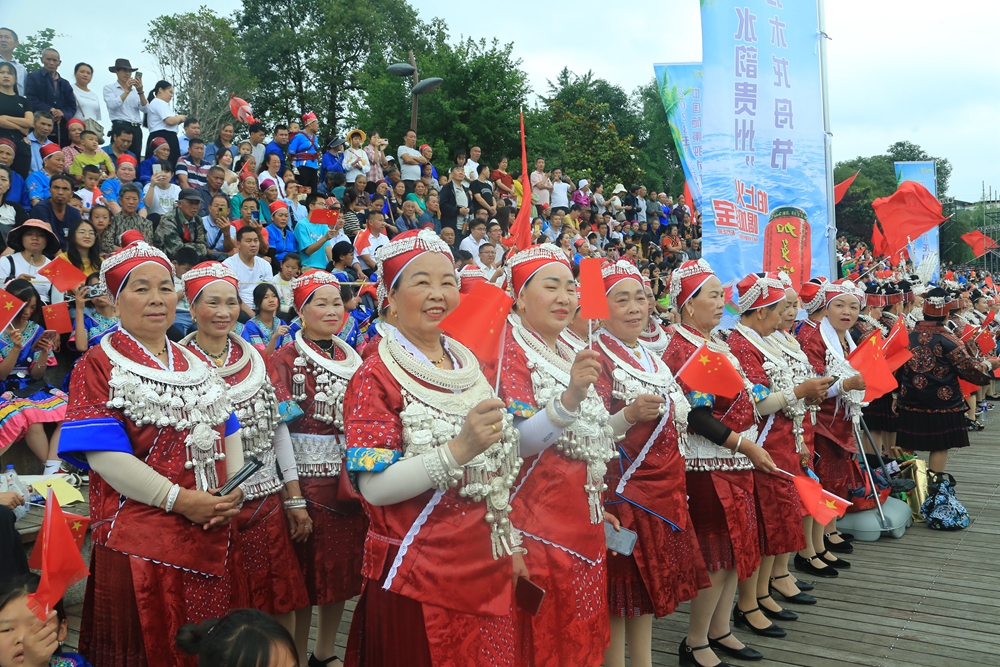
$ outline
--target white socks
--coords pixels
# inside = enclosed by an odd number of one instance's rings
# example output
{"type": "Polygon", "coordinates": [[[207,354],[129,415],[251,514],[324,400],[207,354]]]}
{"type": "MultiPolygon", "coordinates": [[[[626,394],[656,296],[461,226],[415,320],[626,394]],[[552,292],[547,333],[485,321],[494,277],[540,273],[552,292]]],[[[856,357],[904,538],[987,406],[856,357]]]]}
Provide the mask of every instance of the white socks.
{"type": "Polygon", "coordinates": [[[47,460],[45,464],[43,475],[50,475],[55,474],[59,472],[62,461],[57,459],[58,460],[47,460]]]}

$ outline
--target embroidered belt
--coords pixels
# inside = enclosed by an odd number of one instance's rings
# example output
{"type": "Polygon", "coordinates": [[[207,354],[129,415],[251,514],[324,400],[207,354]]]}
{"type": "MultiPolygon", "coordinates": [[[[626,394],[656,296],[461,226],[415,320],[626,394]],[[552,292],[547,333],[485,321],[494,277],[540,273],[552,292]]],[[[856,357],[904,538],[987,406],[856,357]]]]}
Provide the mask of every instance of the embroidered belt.
{"type": "Polygon", "coordinates": [[[341,435],[324,435],[291,433],[291,439],[298,472],[299,476],[312,477],[332,477],[340,474],[344,457],[346,453],[346,438],[341,435]]]}
{"type": "Polygon", "coordinates": [[[257,457],[264,463],[264,466],[241,486],[247,501],[265,497],[279,491],[284,486],[277,473],[276,456],[273,449],[267,449],[257,457]]]}

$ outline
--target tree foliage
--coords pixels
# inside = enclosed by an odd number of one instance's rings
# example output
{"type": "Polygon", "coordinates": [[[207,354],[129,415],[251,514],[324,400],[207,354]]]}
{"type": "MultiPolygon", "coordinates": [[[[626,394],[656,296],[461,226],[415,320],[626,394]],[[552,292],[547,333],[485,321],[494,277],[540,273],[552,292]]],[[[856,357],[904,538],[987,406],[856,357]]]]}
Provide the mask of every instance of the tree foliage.
{"type": "Polygon", "coordinates": [[[247,63],[258,78],[258,87],[252,101],[255,110],[259,108],[262,119],[272,124],[299,118],[306,110],[316,113],[324,127],[320,132],[332,134],[342,127],[344,117],[353,100],[363,93],[362,83],[371,80],[365,76],[391,62],[404,60],[407,49],[421,50],[425,28],[413,7],[403,0],[371,0],[361,3],[350,0],[243,0],[242,7],[235,16],[236,27],[247,63]]]}
{"type": "Polygon", "coordinates": [[[53,47],[53,41],[56,36],[55,29],[45,28],[29,36],[19,39],[19,43],[13,52],[13,59],[24,66],[28,73],[43,68],[40,60],[42,52],[46,49],[53,47]]]}
{"type": "Polygon", "coordinates": [[[144,50],[155,58],[163,78],[174,85],[174,105],[180,112],[198,118],[203,138],[212,141],[223,123],[232,121],[229,102],[231,93],[244,98],[254,91],[255,81],[244,61],[233,29],[227,20],[203,5],[198,11],[158,17],[150,22],[148,38],[144,39],[144,50]]]}

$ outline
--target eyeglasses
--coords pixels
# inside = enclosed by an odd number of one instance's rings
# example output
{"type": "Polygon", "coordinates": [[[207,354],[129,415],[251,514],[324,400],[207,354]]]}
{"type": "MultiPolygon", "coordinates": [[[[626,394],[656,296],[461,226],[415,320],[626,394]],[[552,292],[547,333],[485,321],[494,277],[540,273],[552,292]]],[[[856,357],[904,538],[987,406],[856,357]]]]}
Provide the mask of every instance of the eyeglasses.
{"type": "Polygon", "coordinates": [[[79,236],[86,237],[94,237],[95,235],[96,234],[92,231],[88,230],[84,230],[80,229],[82,230],[77,230],[76,234],[79,236]]]}

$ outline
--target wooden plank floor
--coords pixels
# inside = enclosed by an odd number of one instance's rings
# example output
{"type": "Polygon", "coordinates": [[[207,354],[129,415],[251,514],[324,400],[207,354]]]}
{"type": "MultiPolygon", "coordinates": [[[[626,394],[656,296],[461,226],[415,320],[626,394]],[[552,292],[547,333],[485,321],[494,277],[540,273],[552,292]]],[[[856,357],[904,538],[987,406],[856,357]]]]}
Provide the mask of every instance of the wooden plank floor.
{"type": "MultiPolygon", "coordinates": [[[[970,512],[972,523],[968,530],[951,533],[931,530],[917,523],[899,540],[885,537],[874,543],[857,543],[854,554],[846,557],[854,566],[831,583],[821,579],[812,594],[821,601],[815,607],[787,606],[801,617],[799,621],[782,624],[789,632],[785,639],[759,638],[742,629],[737,636],[766,655],[762,664],[779,666],[830,667],[857,665],[872,667],[940,667],[944,665],[1000,665],[1000,576],[996,546],[1000,541],[1000,420],[995,420],[984,432],[971,434],[972,448],[951,452],[948,469],[958,480],[958,496],[970,512]]],[[[677,665],[677,645],[686,633],[689,605],[683,605],[673,616],[655,621],[653,643],[654,665],[677,665]]],[[[67,645],[73,648],[78,640],[80,604],[71,608],[71,630],[67,645]]],[[[338,637],[338,645],[344,647],[354,603],[350,601],[338,637]]]]}

